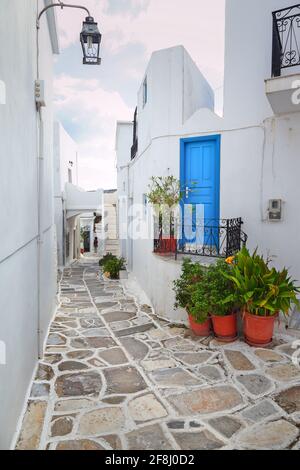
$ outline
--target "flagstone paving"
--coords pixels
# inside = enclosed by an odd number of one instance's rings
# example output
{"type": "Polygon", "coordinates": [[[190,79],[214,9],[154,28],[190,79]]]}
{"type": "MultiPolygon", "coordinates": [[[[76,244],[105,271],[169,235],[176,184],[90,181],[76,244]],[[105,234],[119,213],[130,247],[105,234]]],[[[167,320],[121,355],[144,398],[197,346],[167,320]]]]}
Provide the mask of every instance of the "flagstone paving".
{"type": "Polygon", "coordinates": [[[64,270],[60,284],[60,305],[50,330],[44,356],[37,368],[16,449],[83,450],[148,450],[261,449],[300,449],[300,367],[293,365],[291,359],[293,338],[286,336],[276,336],[273,346],[268,348],[250,348],[242,340],[225,345],[212,338],[199,339],[183,327],[174,326],[156,316],[149,306],[142,305],[126,290],[121,281],[104,280],[95,261],[85,260],[64,270]]]}

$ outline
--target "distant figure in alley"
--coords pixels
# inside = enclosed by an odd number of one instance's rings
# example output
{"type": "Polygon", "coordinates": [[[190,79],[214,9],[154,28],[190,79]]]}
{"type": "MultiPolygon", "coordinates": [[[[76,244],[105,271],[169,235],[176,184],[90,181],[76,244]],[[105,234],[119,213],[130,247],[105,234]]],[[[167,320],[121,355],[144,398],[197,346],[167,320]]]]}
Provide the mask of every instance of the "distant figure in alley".
{"type": "Polygon", "coordinates": [[[95,237],[94,240],[94,252],[97,253],[98,249],[98,243],[99,245],[98,238],[99,237],[95,237]]]}

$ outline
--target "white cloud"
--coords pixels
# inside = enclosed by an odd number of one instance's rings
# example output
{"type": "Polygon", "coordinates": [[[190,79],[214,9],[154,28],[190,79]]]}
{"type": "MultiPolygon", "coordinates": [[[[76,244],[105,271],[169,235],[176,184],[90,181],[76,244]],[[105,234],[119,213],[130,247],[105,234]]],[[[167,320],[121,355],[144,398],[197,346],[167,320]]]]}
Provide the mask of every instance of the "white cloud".
{"type": "MultiPolygon", "coordinates": [[[[155,50],[180,44],[184,45],[190,53],[195,61],[213,83],[218,86],[222,79],[224,59],[224,16],[225,0],[186,0],[150,0],[146,2],[142,0],[126,0],[127,12],[131,13],[138,12],[136,16],[124,14],[124,8],[115,8],[113,15],[109,4],[112,0],[85,0],[85,4],[90,10],[95,19],[99,23],[99,27],[103,35],[103,45],[108,52],[115,53],[126,44],[133,42],[140,42],[147,48],[148,57],[155,50]]],[[[63,15],[58,13],[61,41],[64,48],[78,41],[78,34],[81,29],[84,13],[76,10],[65,10],[63,15]]],[[[80,0],[74,0],[74,3],[80,4],[80,0]]],[[[117,3],[121,4],[119,0],[113,0],[117,3]]]]}
{"type": "Polygon", "coordinates": [[[198,66],[220,95],[220,86],[223,80],[224,56],[224,12],[225,0],[139,0],[73,0],[73,3],[86,5],[98,23],[102,36],[102,51],[103,63],[101,67],[85,69],[79,64],[73,63],[74,53],[69,46],[77,44],[79,49],[79,37],[85,13],[79,10],[66,9],[57,12],[62,50],[59,69],[66,73],[57,77],[56,84],[58,117],[80,145],[81,161],[80,183],[88,189],[102,185],[106,188],[115,186],[114,145],[116,119],[132,119],[132,110],[125,103],[135,103],[139,83],[151,54],[155,50],[181,44],[187,49],[198,66]],[[99,80],[69,77],[71,67],[73,76],[98,76],[99,80]]]}
{"type": "Polygon", "coordinates": [[[106,0],[106,4],[104,10],[105,13],[113,15],[119,15],[121,14],[125,16],[134,17],[138,16],[143,11],[147,10],[151,0],[106,0]]]}
{"type": "Polygon", "coordinates": [[[91,80],[77,79],[63,74],[55,80],[55,105],[57,114],[73,138],[75,133],[79,149],[79,163],[80,171],[79,182],[81,186],[87,189],[93,189],[101,187],[108,188],[116,186],[114,141],[115,137],[115,124],[117,119],[130,119],[133,111],[127,107],[120,95],[116,92],[109,92],[101,89],[98,80],[91,80]]]}

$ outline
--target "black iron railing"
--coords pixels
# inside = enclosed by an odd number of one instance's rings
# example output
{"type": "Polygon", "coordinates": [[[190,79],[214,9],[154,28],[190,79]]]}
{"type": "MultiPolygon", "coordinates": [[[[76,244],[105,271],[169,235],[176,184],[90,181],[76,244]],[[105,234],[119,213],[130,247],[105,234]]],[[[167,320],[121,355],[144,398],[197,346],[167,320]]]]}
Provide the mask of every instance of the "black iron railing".
{"type": "Polygon", "coordinates": [[[131,160],[132,160],[136,157],[138,150],[138,140],[136,139],[133,144],[131,148],[131,160]]]}
{"type": "Polygon", "coordinates": [[[169,254],[176,253],[177,249],[177,239],[179,231],[177,222],[172,214],[168,216],[170,217],[166,217],[166,220],[163,225],[161,218],[159,222],[157,220],[154,225],[154,253],[161,254],[169,254]]]}
{"type": "Polygon", "coordinates": [[[184,226],[183,229],[181,239],[177,241],[176,248],[176,252],[175,257],[179,254],[184,254],[196,256],[214,257],[221,258],[226,258],[235,254],[247,243],[247,235],[242,231],[243,222],[241,218],[229,219],[202,221],[190,226],[184,226]]]}
{"type": "Polygon", "coordinates": [[[272,67],[272,77],[281,76],[281,70],[286,68],[298,66],[300,65],[300,4],[299,4],[273,12],[273,44],[272,67]]]}
{"type": "Polygon", "coordinates": [[[133,144],[131,148],[131,160],[133,160],[136,156],[138,152],[138,132],[137,128],[138,124],[137,120],[138,118],[138,109],[136,108],[135,110],[133,124],[133,144]]]}

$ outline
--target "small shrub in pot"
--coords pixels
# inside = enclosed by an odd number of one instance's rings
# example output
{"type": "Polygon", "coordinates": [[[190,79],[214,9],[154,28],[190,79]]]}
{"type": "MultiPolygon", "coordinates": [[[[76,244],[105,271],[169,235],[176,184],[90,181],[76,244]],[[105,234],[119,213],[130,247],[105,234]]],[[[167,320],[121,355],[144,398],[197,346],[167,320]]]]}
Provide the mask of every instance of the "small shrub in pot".
{"type": "Polygon", "coordinates": [[[197,285],[195,290],[192,295],[192,302],[193,306],[191,310],[194,313],[200,312],[203,317],[211,316],[215,336],[226,342],[234,340],[237,336],[237,317],[236,313],[238,309],[234,300],[231,302],[224,302],[226,298],[234,292],[234,282],[223,274],[231,275],[231,267],[227,264],[225,260],[219,260],[214,264],[210,265],[205,271],[203,278],[197,285]]]}
{"type": "Polygon", "coordinates": [[[202,281],[205,275],[205,268],[198,263],[194,263],[189,259],[185,259],[183,262],[181,277],[175,281],[173,287],[175,294],[175,308],[181,307],[187,311],[191,328],[197,336],[209,336],[210,332],[210,320],[208,316],[200,311],[195,309],[192,301],[193,294],[197,288],[198,283],[202,281]]]}
{"type": "Polygon", "coordinates": [[[120,271],[125,269],[125,259],[123,258],[116,258],[116,257],[112,259],[109,259],[104,263],[103,268],[104,273],[108,274],[110,279],[114,279],[115,280],[119,279],[120,275],[119,276],[120,271]]]}
{"type": "Polygon", "coordinates": [[[261,346],[269,344],[272,340],[275,321],[281,311],[286,316],[293,305],[300,306],[297,297],[300,291],[289,275],[288,270],[284,268],[280,271],[270,267],[271,259],[266,259],[257,253],[257,249],[251,256],[247,249],[243,248],[232,261],[231,272],[224,275],[234,284],[234,292],[228,296],[225,302],[235,302],[241,305],[244,321],[244,335],[247,342],[253,346],[261,346]]]}

